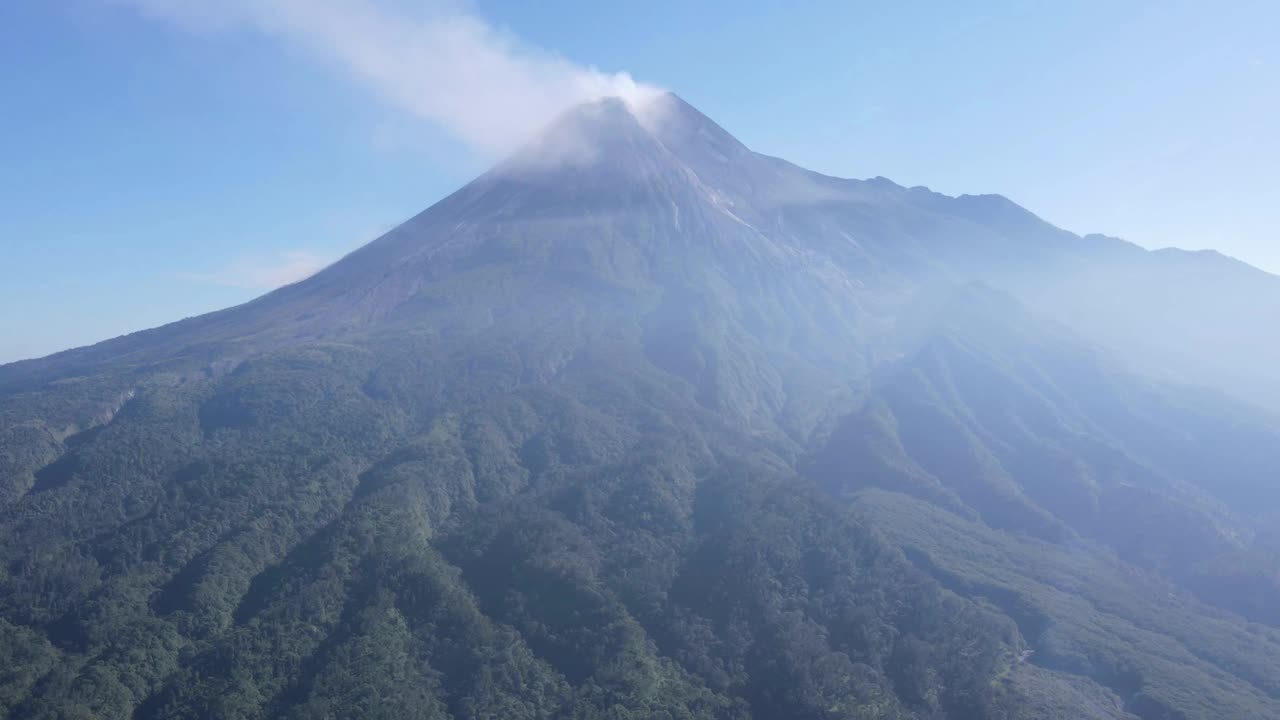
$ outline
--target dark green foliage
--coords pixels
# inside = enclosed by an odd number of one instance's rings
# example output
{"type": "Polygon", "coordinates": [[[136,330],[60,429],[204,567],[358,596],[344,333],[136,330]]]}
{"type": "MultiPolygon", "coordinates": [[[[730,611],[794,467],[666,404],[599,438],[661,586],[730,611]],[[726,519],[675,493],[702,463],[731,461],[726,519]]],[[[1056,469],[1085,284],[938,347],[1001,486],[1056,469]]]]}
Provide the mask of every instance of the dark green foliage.
{"type": "Polygon", "coordinates": [[[998,617],[942,591],[768,452],[726,459],[752,442],[705,423],[697,406],[670,397],[642,373],[599,373],[600,365],[518,393],[480,393],[469,411],[433,414],[439,396],[391,391],[395,360],[378,365],[379,399],[372,400],[365,352],[316,346],[263,357],[218,380],[142,388],[98,433],[64,452],[75,461],[64,482],[34,491],[5,515],[5,586],[6,650],[30,668],[7,679],[6,707],[18,716],[116,716],[657,717],[685,718],[982,716],[996,696],[987,679],[1019,652],[1016,631],[998,617]],[[610,397],[607,415],[577,398],[610,397]]]}

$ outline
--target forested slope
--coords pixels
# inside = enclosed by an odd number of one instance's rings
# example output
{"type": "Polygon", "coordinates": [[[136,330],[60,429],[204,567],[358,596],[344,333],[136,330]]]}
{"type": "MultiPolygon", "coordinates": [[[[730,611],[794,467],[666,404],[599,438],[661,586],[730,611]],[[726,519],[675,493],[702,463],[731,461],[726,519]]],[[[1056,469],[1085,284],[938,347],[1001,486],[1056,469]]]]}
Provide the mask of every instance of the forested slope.
{"type": "Polygon", "coordinates": [[[676,97],[656,116],[611,100],[573,110],[516,157],[316,276],[235,308],[0,370],[0,712],[12,717],[837,718],[1280,718],[1276,510],[1280,448],[1275,417],[1218,391],[1148,374],[1085,326],[1028,297],[1012,270],[1073,257],[1099,261],[1108,241],[1060,232],[1000,197],[952,198],[887,182],[831,179],[752,152],[676,97]],[[567,159],[550,152],[570,140],[593,151],[567,159]]]}

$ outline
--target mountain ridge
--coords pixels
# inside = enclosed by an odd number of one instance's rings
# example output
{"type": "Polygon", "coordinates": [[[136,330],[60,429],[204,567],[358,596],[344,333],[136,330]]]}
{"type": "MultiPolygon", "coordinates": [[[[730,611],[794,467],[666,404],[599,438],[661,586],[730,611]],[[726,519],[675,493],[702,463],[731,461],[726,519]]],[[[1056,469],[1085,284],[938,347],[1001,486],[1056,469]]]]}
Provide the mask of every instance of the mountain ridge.
{"type": "MultiPolygon", "coordinates": [[[[276,299],[322,284],[324,279],[368,256],[373,270],[402,261],[424,237],[442,232],[429,222],[430,214],[465,211],[460,206],[491,191],[495,179],[513,180],[530,172],[552,172],[581,167],[591,156],[610,157],[609,167],[618,166],[617,154],[592,150],[582,137],[589,115],[598,115],[595,132],[608,134],[630,124],[630,138],[650,138],[664,147],[711,192],[764,202],[769,216],[752,217],[753,225],[735,216],[723,198],[712,197],[709,205],[765,237],[756,241],[798,245],[795,235],[813,228],[786,226],[788,205],[872,203],[888,199],[894,206],[921,207],[961,222],[993,223],[1001,235],[1035,236],[1027,247],[1010,246],[1005,239],[986,238],[986,253],[996,253],[996,265],[1016,267],[992,270],[972,245],[963,247],[965,255],[955,256],[951,248],[936,245],[929,228],[906,235],[898,248],[876,249],[880,262],[920,264],[918,244],[923,240],[932,245],[924,250],[945,259],[944,271],[959,281],[972,278],[1014,290],[1015,296],[1112,349],[1123,348],[1116,335],[1134,329],[1131,321],[1120,330],[1104,327],[1096,310],[1081,311],[1054,298],[1045,302],[1040,285],[1053,285],[1033,265],[1059,262],[1057,255],[1066,252],[1070,263],[1080,264],[1079,251],[1097,250],[1104,255],[1137,246],[1100,235],[1079,236],[1057,229],[1001,195],[962,195],[953,198],[920,188],[905,189],[885,179],[855,180],[822,175],[750,150],[675,94],[668,93],[650,101],[649,119],[641,121],[622,99],[607,99],[572,109],[510,159],[363,248],[358,249],[313,276],[236,307],[163,325],[167,334],[189,327],[207,333],[220,320],[233,320],[276,299]],[[715,169],[730,158],[748,162],[751,171],[715,175],[715,169]],[[395,246],[394,238],[403,238],[398,251],[376,253],[377,246],[395,246]],[[519,158],[531,155],[543,157],[538,163],[519,158]],[[684,147],[684,154],[670,150],[684,147]]],[[[158,328],[55,354],[48,363],[71,362],[76,354],[101,354],[156,340],[158,328]]],[[[848,262],[866,258],[868,251],[848,230],[842,230],[816,249],[848,262]]],[[[0,370],[0,387],[6,375],[37,369],[43,358],[14,362],[0,370]]],[[[1268,281],[1239,265],[1223,267],[1232,274],[1232,283],[1268,281]]],[[[1187,383],[1212,385],[1216,381],[1201,371],[1187,375],[1181,366],[1174,371],[1187,383]]],[[[1150,269],[1158,257],[1173,257],[1168,250],[1145,251],[1133,257],[1150,269]]],[[[1235,386],[1226,388],[1238,397],[1258,402],[1257,394],[1243,394],[1235,386]]],[[[1150,364],[1150,353],[1127,358],[1140,364],[1150,364]]],[[[1280,304],[1280,289],[1267,287],[1267,296],[1280,304]]],[[[390,295],[412,293],[411,283],[390,295]]],[[[823,224],[848,221],[838,215],[823,224]]],[[[596,178],[588,185],[610,187],[596,178]]],[[[1159,349],[1170,355],[1166,342],[1159,349]]]]}
{"type": "MultiPolygon", "coordinates": [[[[316,275],[237,307],[0,371],[0,669],[0,711],[16,717],[160,717],[983,718],[1187,718],[1280,717],[1280,584],[1274,528],[1280,421],[1219,391],[1190,389],[1133,361],[1145,347],[1179,342],[1179,316],[1149,335],[1112,338],[1055,296],[1115,302],[1114,283],[1136,277],[1160,286],[1172,276],[1153,254],[1067,234],[1001,196],[946,196],[889,182],[832,179],[752,151],[676,96],[663,96],[668,112],[650,116],[611,99],[571,110],[530,148],[316,275]]],[[[1215,289],[1218,269],[1195,264],[1176,289],[1192,299],[1215,289]]]]}

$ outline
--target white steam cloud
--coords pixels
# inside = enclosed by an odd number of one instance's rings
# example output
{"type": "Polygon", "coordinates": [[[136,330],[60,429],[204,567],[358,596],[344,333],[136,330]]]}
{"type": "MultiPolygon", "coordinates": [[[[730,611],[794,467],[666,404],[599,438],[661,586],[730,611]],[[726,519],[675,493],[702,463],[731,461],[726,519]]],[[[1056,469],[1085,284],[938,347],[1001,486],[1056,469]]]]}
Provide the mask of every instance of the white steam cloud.
{"type": "Polygon", "coordinates": [[[638,83],[625,73],[605,73],[573,63],[549,52],[523,44],[455,3],[390,0],[114,0],[132,5],[147,15],[199,31],[251,30],[280,38],[305,49],[366,86],[386,102],[438,126],[480,152],[491,155],[507,152],[572,104],[608,96],[619,96],[636,106],[661,93],[659,89],[638,83]]]}

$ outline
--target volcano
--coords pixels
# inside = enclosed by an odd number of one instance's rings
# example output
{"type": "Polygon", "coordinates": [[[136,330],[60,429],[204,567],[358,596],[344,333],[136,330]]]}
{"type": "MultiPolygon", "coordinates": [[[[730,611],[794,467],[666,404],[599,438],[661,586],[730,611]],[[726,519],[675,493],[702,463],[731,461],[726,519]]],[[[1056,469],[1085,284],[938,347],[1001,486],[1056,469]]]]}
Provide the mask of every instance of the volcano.
{"type": "Polygon", "coordinates": [[[677,95],[633,104],[611,97],[571,109],[516,154],[445,199],[315,275],[240,306],[0,370],[0,709],[10,717],[781,718],[1280,718],[1280,357],[1268,320],[1280,314],[1280,279],[1216,254],[1144,250],[1117,239],[1062,231],[999,195],[950,197],[886,180],[834,179],[752,151],[677,95]]]}

